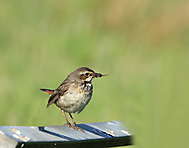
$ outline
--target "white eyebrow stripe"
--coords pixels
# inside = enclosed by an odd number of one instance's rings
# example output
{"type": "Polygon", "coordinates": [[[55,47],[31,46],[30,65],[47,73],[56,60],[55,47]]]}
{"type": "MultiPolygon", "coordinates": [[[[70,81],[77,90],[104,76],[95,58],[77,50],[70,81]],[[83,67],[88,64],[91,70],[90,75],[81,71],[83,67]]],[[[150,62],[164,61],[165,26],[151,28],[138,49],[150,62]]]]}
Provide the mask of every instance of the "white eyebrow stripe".
{"type": "Polygon", "coordinates": [[[94,72],[86,71],[84,72],[80,72],[80,74],[84,74],[88,73],[92,74],[94,72]]]}

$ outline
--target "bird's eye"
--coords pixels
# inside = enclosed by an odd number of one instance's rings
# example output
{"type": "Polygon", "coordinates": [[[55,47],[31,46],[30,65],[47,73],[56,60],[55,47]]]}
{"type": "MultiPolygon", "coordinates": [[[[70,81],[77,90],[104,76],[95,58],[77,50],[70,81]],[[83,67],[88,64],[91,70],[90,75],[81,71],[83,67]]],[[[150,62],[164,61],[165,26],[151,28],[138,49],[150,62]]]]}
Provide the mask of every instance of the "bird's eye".
{"type": "Polygon", "coordinates": [[[87,73],[85,74],[87,77],[92,76],[92,73],[87,73]]]}
{"type": "Polygon", "coordinates": [[[90,76],[90,73],[87,73],[84,75],[89,76],[90,76]]]}

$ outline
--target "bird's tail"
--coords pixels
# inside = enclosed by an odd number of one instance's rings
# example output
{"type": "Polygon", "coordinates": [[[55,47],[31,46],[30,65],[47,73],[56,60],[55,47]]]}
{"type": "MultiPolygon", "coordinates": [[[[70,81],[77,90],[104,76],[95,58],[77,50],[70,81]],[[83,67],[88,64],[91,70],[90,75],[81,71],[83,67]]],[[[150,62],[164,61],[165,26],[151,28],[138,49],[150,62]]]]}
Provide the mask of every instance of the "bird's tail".
{"type": "Polygon", "coordinates": [[[50,95],[52,95],[54,92],[54,90],[48,89],[39,89],[42,91],[50,95]]]}

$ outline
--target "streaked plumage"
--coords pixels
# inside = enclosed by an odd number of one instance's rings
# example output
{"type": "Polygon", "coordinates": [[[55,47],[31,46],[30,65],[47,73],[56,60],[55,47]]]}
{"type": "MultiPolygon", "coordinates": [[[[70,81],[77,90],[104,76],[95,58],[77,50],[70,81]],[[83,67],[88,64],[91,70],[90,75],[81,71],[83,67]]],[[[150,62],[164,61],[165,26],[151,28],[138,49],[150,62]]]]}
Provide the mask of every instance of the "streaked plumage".
{"type": "MultiPolygon", "coordinates": [[[[56,104],[56,106],[60,108],[63,112],[69,113],[70,117],[73,118],[71,114],[72,113],[80,113],[85,107],[89,102],[91,99],[93,91],[92,79],[95,78],[104,76],[103,74],[97,73],[93,71],[93,70],[86,67],[81,67],[70,73],[67,77],[58,88],[54,90],[46,89],[40,89],[43,91],[51,95],[48,101],[47,107],[48,107],[52,104],[56,104]]],[[[71,125],[71,124],[66,117],[67,122],[71,125]]],[[[75,126],[75,121],[73,125],[72,123],[72,126],[75,126]]]]}

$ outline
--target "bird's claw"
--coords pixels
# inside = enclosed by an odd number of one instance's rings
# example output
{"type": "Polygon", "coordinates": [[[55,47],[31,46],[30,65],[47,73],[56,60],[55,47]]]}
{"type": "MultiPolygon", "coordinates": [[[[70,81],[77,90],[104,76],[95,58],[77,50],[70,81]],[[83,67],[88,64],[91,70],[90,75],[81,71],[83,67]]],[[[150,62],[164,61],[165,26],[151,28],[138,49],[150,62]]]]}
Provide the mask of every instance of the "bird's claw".
{"type": "Polygon", "coordinates": [[[66,126],[75,130],[81,131],[84,132],[84,130],[77,126],[76,126],[75,122],[74,124],[68,123],[64,124],[64,126],[66,126]]]}

